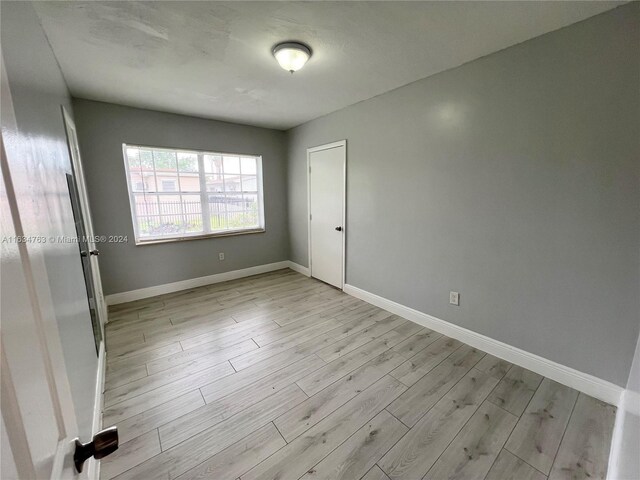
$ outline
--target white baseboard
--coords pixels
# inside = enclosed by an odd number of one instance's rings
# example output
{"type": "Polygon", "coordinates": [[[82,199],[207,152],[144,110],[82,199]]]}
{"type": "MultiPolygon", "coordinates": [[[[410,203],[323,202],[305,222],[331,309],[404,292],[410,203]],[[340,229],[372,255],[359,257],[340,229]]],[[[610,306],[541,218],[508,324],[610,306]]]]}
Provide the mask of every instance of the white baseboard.
{"type": "Polygon", "coordinates": [[[310,276],[310,269],[301,265],[298,264],[291,261],[289,261],[289,268],[308,277],[310,276]]]}
{"type": "MultiPolygon", "coordinates": [[[[95,434],[102,429],[102,415],[104,395],[103,397],[106,368],[106,358],[105,343],[103,339],[100,344],[98,359],[98,370],[97,370],[93,417],[92,426],[92,432],[95,434]]],[[[89,480],[98,480],[100,475],[100,462],[90,458],[88,461],[87,475],[89,480]]]]}
{"type": "Polygon", "coordinates": [[[383,309],[443,334],[461,341],[488,353],[530,370],[610,404],[619,406],[623,388],[612,383],[517,348],[419,311],[400,304],[351,285],[345,284],[344,292],[383,309]]]}
{"type": "Polygon", "coordinates": [[[107,305],[114,305],[156,296],[202,286],[236,279],[273,271],[286,268],[291,268],[291,262],[287,261],[282,261],[274,263],[261,265],[217,274],[170,283],[124,292],[108,295],[105,298],[107,305]]]}

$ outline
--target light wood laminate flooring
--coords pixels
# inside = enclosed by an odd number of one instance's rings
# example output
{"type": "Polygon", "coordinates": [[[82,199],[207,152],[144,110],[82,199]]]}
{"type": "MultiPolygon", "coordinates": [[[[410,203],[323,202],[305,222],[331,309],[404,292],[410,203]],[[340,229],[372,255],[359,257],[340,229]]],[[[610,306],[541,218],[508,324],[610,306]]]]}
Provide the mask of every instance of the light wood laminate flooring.
{"type": "Polygon", "coordinates": [[[121,445],[118,451],[101,461],[101,479],[242,479],[366,480],[473,479],[486,480],[605,479],[615,408],[537,374],[497,358],[352,297],[325,284],[287,269],[114,306],[107,327],[107,369],[104,399],[103,426],[118,425],[121,445]]]}

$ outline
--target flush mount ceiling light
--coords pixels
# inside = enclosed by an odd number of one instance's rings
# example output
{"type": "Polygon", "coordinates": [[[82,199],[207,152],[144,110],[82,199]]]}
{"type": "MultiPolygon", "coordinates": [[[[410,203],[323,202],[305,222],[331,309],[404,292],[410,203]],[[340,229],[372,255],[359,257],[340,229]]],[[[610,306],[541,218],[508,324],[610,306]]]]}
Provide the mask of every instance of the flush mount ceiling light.
{"type": "Polygon", "coordinates": [[[292,73],[302,68],[311,56],[312,53],[310,48],[304,44],[296,42],[285,42],[276,45],[273,49],[272,52],[281,67],[286,70],[292,73]]]}

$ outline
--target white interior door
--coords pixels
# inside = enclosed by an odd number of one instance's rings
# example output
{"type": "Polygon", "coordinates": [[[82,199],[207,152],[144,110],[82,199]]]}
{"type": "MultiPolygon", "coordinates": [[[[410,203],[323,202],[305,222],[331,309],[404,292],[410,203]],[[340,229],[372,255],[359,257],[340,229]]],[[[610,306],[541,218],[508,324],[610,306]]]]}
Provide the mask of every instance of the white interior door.
{"type": "Polygon", "coordinates": [[[43,254],[44,245],[37,240],[37,233],[44,231],[37,221],[41,203],[47,192],[35,190],[32,179],[34,158],[28,148],[31,139],[23,138],[17,128],[3,61],[2,66],[1,120],[2,134],[0,143],[2,174],[0,189],[1,256],[0,263],[1,371],[2,461],[0,471],[2,479],[65,479],[78,478],[73,461],[74,439],[77,435],[77,424],[46,272],[43,254]]]}
{"type": "Polygon", "coordinates": [[[342,141],[308,150],[309,176],[309,236],[310,266],[311,276],[342,289],[344,285],[344,259],[345,231],[344,227],[345,201],[346,142],[342,141]]]}
{"type": "Polygon", "coordinates": [[[95,310],[101,330],[102,330],[107,319],[107,309],[102,288],[99,266],[99,250],[96,245],[91,213],[82,162],[79,147],[76,128],[72,118],[63,108],[63,114],[70,156],[72,161],[73,171],[80,206],[83,228],[84,232],[87,238],[86,247],[88,255],[89,269],[95,296],[93,299],[89,293],[90,308],[96,309],[95,310]]]}

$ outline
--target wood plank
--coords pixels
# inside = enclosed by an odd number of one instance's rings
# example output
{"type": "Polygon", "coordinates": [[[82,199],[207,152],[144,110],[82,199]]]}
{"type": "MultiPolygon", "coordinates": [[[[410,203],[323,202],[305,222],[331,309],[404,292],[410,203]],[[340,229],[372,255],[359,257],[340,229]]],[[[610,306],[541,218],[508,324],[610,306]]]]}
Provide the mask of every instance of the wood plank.
{"type": "Polygon", "coordinates": [[[550,480],[568,480],[605,479],[607,475],[608,461],[616,412],[616,408],[612,406],[581,393],[580,393],[559,449],[549,477],[550,480]]]}
{"type": "Polygon", "coordinates": [[[381,470],[379,466],[375,465],[360,479],[363,480],[389,480],[389,477],[381,470]]]}
{"type": "Polygon", "coordinates": [[[113,453],[100,461],[100,476],[102,480],[108,480],[128,470],[160,453],[160,445],[157,431],[153,430],[147,433],[120,445],[120,447],[113,453]]]}
{"type": "Polygon", "coordinates": [[[103,417],[105,423],[116,424],[121,421],[143,412],[149,409],[167,402],[172,399],[213,382],[222,377],[236,373],[229,363],[225,362],[178,380],[137,396],[125,400],[119,403],[105,407],[103,417]]]}
{"type": "Polygon", "coordinates": [[[517,422],[518,418],[490,402],[484,402],[475,413],[425,476],[423,480],[439,480],[445,478],[452,480],[483,480],[500,452],[509,435],[517,422]]]}
{"type": "Polygon", "coordinates": [[[196,467],[176,478],[181,480],[230,479],[238,477],[283,447],[287,444],[271,422],[223,450],[219,453],[214,455],[196,467]]]}
{"type": "Polygon", "coordinates": [[[120,442],[124,443],[134,438],[157,428],[173,420],[189,413],[206,404],[199,390],[197,389],[182,395],[181,395],[162,404],[158,405],[117,423],[119,438],[120,442]]]}
{"type": "Polygon", "coordinates": [[[147,367],[143,364],[141,365],[135,366],[128,368],[114,368],[108,365],[107,368],[105,378],[105,390],[110,390],[147,376],[147,367]]]}
{"type": "Polygon", "coordinates": [[[231,394],[210,402],[194,411],[160,427],[159,431],[162,444],[165,449],[169,448],[208,428],[213,426],[270,396],[288,387],[298,379],[324,364],[322,360],[314,356],[309,356],[299,362],[295,363],[244,387],[236,390],[231,394]]]}
{"type": "Polygon", "coordinates": [[[531,400],[510,437],[505,448],[547,476],[550,471],[551,467],[578,395],[577,391],[545,378],[531,400]]]}
{"type": "Polygon", "coordinates": [[[488,373],[496,378],[496,379],[501,380],[509,370],[511,368],[512,364],[506,361],[492,355],[488,354],[482,359],[482,361],[475,367],[479,370],[488,373]]]}
{"type": "Polygon", "coordinates": [[[289,442],[313,426],[338,408],[381,379],[405,359],[398,354],[388,350],[381,354],[303,402],[287,412],[274,421],[276,426],[285,439],[289,442]]]}
{"type": "Polygon", "coordinates": [[[107,355],[111,357],[114,361],[116,358],[121,359],[128,358],[145,353],[158,349],[162,347],[176,342],[169,340],[161,341],[150,343],[143,342],[141,343],[133,343],[129,345],[120,346],[115,348],[107,348],[107,355]]]}
{"type": "Polygon", "coordinates": [[[127,355],[121,356],[112,355],[111,351],[107,351],[107,366],[113,369],[127,369],[139,365],[143,365],[152,360],[177,353],[182,351],[182,348],[179,342],[176,342],[149,349],[147,351],[138,353],[131,353],[127,355]]]}
{"type": "Polygon", "coordinates": [[[437,340],[401,365],[390,374],[406,385],[411,386],[439,364],[463,344],[459,341],[445,336],[443,336],[437,340]]]}
{"type": "Polygon", "coordinates": [[[429,470],[498,382],[496,379],[485,373],[473,369],[430,410],[415,425],[378,463],[382,470],[392,479],[414,480],[422,478],[429,470]]]}
{"type": "Polygon", "coordinates": [[[344,356],[330,363],[299,381],[297,383],[304,392],[310,396],[314,395],[331,384],[387,350],[390,348],[389,341],[398,336],[395,332],[388,332],[377,339],[364,345],[344,356]]]}
{"type": "Polygon", "coordinates": [[[216,381],[201,387],[201,391],[207,403],[210,403],[217,399],[221,398],[249,385],[277,371],[302,360],[310,355],[305,352],[295,352],[285,352],[270,358],[263,362],[252,366],[230,376],[228,378],[224,377],[216,381]]]}
{"type": "Polygon", "coordinates": [[[340,323],[334,320],[329,320],[328,322],[315,326],[311,327],[255,350],[236,357],[231,360],[232,365],[238,371],[264,361],[266,359],[288,350],[301,346],[300,351],[305,351],[308,353],[313,353],[322,347],[308,349],[314,345],[307,343],[316,341],[320,336],[324,339],[334,339],[341,334],[334,328],[341,327],[340,323]]]}
{"type": "Polygon", "coordinates": [[[406,322],[406,320],[402,318],[383,311],[378,316],[369,317],[375,320],[374,324],[352,335],[347,336],[329,346],[322,349],[317,352],[318,356],[328,363],[341,357],[363,345],[381,336],[406,322]]]}
{"type": "Polygon", "coordinates": [[[200,347],[184,351],[180,353],[154,360],[147,363],[148,372],[150,376],[162,372],[166,372],[173,368],[178,367],[181,369],[187,368],[196,362],[200,363],[205,362],[205,363],[218,361],[222,362],[250,352],[258,350],[258,346],[250,338],[227,346],[223,346],[219,344],[206,344],[200,347]],[[207,361],[202,360],[205,356],[207,361]]]}
{"type": "Polygon", "coordinates": [[[490,470],[485,480],[547,480],[546,476],[529,465],[508,451],[503,449],[490,470]]]}
{"type": "Polygon", "coordinates": [[[170,368],[104,392],[104,402],[105,406],[110,406],[131,398],[153,390],[164,385],[172,383],[178,380],[186,378],[200,371],[218,366],[226,374],[230,366],[226,360],[233,351],[241,353],[258,347],[251,340],[247,340],[241,344],[231,347],[231,352],[227,349],[204,356],[193,360],[188,363],[170,368]]]}
{"type": "Polygon", "coordinates": [[[472,347],[463,345],[448,358],[412,386],[390,405],[386,408],[407,426],[411,427],[445,395],[458,381],[464,377],[475,364],[483,357],[484,353],[472,347]]]}
{"type": "Polygon", "coordinates": [[[389,376],[385,377],[351,400],[289,444],[242,476],[241,480],[250,480],[272,478],[298,478],[315,465],[381,411],[389,403],[406,389],[401,383],[389,376]]]}
{"type": "Polygon", "coordinates": [[[524,411],[529,402],[542,381],[543,377],[540,375],[518,366],[513,366],[504,377],[489,396],[487,400],[516,415],[520,416],[524,411]]]}
{"type": "Polygon", "coordinates": [[[431,344],[435,341],[442,337],[443,335],[423,327],[418,333],[417,333],[394,347],[394,350],[408,359],[412,357],[431,344]]]}
{"type": "Polygon", "coordinates": [[[383,410],[320,462],[309,470],[301,479],[306,480],[350,480],[359,478],[366,474],[385,453],[407,432],[408,428],[384,409],[383,410]]]}
{"type": "Polygon", "coordinates": [[[191,437],[187,440],[153,457],[118,476],[118,480],[131,479],[147,479],[166,478],[173,479],[193,468],[272,421],[272,420],[308,397],[294,384],[271,396],[266,398],[238,414],[232,416],[226,420],[191,437]]]}
{"type": "Polygon", "coordinates": [[[267,332],[278,330],[280,328],[274,321],[262,320],[253,320],[228,326],[224,328],[208,332],[196,334],[180,340],[180,344],[184,350],[189,350],[196,347],[210,344],[219,345],[227,345],[263,334],[267,332]]]}
{"type": "Polygon", "coordinates": [[[253,339],[261,348],[272,343],[283,339],[297,333],[315,326],[326,324],[328,322],[333,322],[334,319],[330,318],[324,318],[317,321],[312,316],[293,323],[291,323],[285,326],[279,326],[279,328],[252,337],[253,339]]]}

